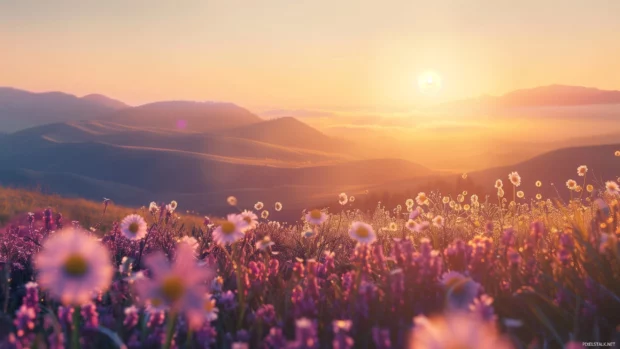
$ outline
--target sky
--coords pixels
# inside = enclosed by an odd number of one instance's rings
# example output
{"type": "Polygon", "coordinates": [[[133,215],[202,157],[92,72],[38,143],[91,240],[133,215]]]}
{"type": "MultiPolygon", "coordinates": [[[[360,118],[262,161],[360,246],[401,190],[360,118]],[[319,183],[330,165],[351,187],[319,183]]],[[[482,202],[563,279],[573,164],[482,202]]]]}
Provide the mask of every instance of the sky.
{"type": "Polygon", "coordinates": [[[58,90],[78,95],[100,93],[137,105],[158,100],[209,100],[233,102],[253,109],[404,110],[422,105],[478,96],[485,94],[498,95],[517,89],[557,83],[620,90],[620,0],[452,0],[329,0],[106,0],[0,0],[0,85],[36,91],[58,90]],[[429,75],[441,87],[429,91],[419,86],[429,75]]]}

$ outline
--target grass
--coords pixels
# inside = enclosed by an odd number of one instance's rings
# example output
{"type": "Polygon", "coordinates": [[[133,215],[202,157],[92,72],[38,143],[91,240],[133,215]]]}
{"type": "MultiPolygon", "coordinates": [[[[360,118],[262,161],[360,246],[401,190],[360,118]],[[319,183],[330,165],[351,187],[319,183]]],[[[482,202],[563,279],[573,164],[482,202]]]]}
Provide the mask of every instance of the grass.
{"type": "MultiPolygon", "coordinates": [[[[101,222],[100,229],[104,232],[111,228],[113,222],[119,221],[128,214],[140,212],[146,210],[143,208],[135,208],[123,206],[119,206],[112,203],[107,207],[105,215],[102,216],[103,210],[103,200],[100,202],[77,198],[68,198],[55,194],[46,194],[36,190],[7,188],[5,187],[0,187],[0,228],[8,223],[15,217],[31,212],[38,212],[50,207],[54,213],[60,212],[63,216],[63,220],[67,225],[72,221],[79,221],[83,227],[88,228],[101,222]]],[[[194,215],[182,215],[182,221],[188,229],[201,226],[203,219],[194,215]]]]}

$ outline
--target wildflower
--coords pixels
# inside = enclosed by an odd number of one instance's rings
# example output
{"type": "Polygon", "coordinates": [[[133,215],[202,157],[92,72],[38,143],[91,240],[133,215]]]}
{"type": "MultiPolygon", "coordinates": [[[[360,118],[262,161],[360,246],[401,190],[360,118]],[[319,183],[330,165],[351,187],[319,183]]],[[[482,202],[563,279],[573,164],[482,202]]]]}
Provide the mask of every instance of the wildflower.
{"type": "Polygon", "coordinates": [[[349,198],[349,202],[353,203],[355,201],[355,197],[354,196],[350,196],[349,198]]]}
{"type": "Polygon", "coordinates": [[[269,211],[267,210],[263,210],[261,213],[261,218],[266,219],[269,217],[269,211]]]}
{"type": "Polygon", "coordinates": [[[229,196],[227,199],[227,203],[231,206],[236,206],[238,202],[236,197],[232,196],[229,196]]]}
{"type": "Polygon", "coordinates": [[[469,204],[465,204],[464,206],[463,204],[463,208],[465,211],[469,211],[471,207],[470,206],[469,204]]]}
{"type": "Polygon", "coordinates": [[[521,182],[521,178],[517,172],[513,172],[508,175],[508,177],[509,179],[512,184],[517,187],[520,186],[521,182]]]}
{"type": "Polygon", "coordinates": [[[444,204],[448,204],[450,201],[450,197],[446,196],[442,198],[442,201],[444,204]]]}
{"type": "Polygon", "coordinates": [[[231,244],[242,238],[243,238],[244,234],[247,224],[240,215],[229,214],[226,221],[222,222],[213,232],[213,238],[216,243],[223,245],[227,244],[231,244]]]}
{"type": "Polygon", "coordinates": [[[332,347],[335,349],[349,349],[353,347],[354,342],[352,338],[348,335],[352,324],[351,320],[333,320],[332,325],[334,334],[334,338],[332,342],[332,347]]]}
{"type": "Polygon", "coordinates": [[[502,197],[504,196],[504,192],[503,188],[499,187],[501,188],[498,188],[497,193],[498,197],[502,197]]]}
{"type": "Polygon", "coordinates": [[[439,228],[442,227],[443,227],[445,219],[440,215],[439,215],[433,218],[433,225],[439,228]]]}
{"type": "Polygon", "coordinates": [[[141,300],[148,303],[155,309],[169,308],[173,311],[185,312],[190,323],[195,325],[203,315],[204,302],[206,290],[205,281],[211,274],[209,270],[199,266],[185,244],[177,244],[176,259],[171,265],[163,254],[158,252],[147,256],[145,263],[150,272],[151,279],[144,278],[136,281],[136,290],[141,300]]]}
{"type": "Polygon", "coordinates": [[[269,236],[265,236],[263,239],[259,240],[256,244],[256,249],[264,251],[275,244],[270,238],[269,236]]]}
{"type": "Polygon", "coordinates": [[[615,151],[614,155],[617,157],[620,157],[620,150],[616,150],[618,151],[615,151]]]}
{"type": "Polygon", "coordinates": [[[376,239],[376,235],[372,227],[364,222],[357,221],[352,223],[349,233],[350,236],[361,244],[372,244],[376,239]]]}
{"type": "Polygon", "coordinates": [[[588,170],[587,166],[583,165],[577,168],[577,172],[580,177],[581,177],[585,176],[588,170]]]}
{"type": "Polygon", "coordinates": [[[407,199],[405,203],[407,207],[413,207],[414,203],[414,200],[412,199],[407,199]]]}
{"type": "Polygon", "coordinates": [[[590,194],[594,189],[593,185],[589,184],[586,187],[586,189],[590,194]]]}
{"type": "Polygon", "coordinates": [[[316,225],[320,225],[324,223],[328,218],[327,214],[324,212],[318,209],[314,209],[312,210],[306,214],[305,219],[308,224],[316,225]]]}
{"type": "Polygon", "coordinates": [[[147,233],[147,225],[145,220],[139,215],[135,214],[132,214],[125,217],[121,222],[120,228],[123,235],[127,238],[131,240],[139,240],[145,237],[147,233]]]}
{"type": "Polygon", "coordinates": [[[428,205],[429,201],[425,193],[423,192],[419,192],[416,198],[416,203],[417,201],[418,205],[428,205]]]}
{"type": "Polygon", "coordinates": [[[568,188],[570,190],[575,190],[577,186],[577,182],[571,179],[566,182],[567,189],[568,188]]]}
{"type": "Polygon", "coordinates": [[[388,227],[389,230],[392,231],[396,231],[397,229],[397,224],[394,222],[390,222],[389,226],[388,227]]]}
{"type": "Polygon", "coordinates": [[[429,318],[421,315],[414,318],[414,328],[409,348],[413,349],[430,348],[466,348],[489,349],[513,349],[512,344],[498,333],[494,323],[486,322],[476,316],[460,313],[449,313],[444,316],[429,318]]]}
{"type": "Polygon", "coordinates": [[[480,202],[479,201],[479,199],[477,195],[473,194],[472,196],[471,194],[470,200],[472,204],[480,202]]]}
{"type": "Polygon", "coordinates": [[[342,205],[346,205],[348,201],[348,196],[344,192],[339,194],[339,203],[342,205]]]}
{"type": "Polygon", "coordinates": [[[535,182],[536,187],[540,187],[542,186],[542,182],[539,180],[535,182]]]}
{"type": "Polygon", "coordinates": [[[105,291],[111,283],[114,271],[112,267],[107,249],[93,238],[83,232],[70,228],[53,235],[45,242],[41,251],[35,258],[35,265],[38,272],[38,282],[43,289],[47,289],[52,297],[67,305],[81,305],[86,303],[92,298],[94,291],[105,291]]]}
{"type": "Polygon", "coordinates": [[[497,179],[494,186],[495,186],[496,189],[499,189],[503,187],[503,183],[501,179],[497,179]]]}
{"type": "Polygon", "coordinates": [[[537,195],[536,193],[536,198],[537,200],[541,200],[542,198],[542,196],[539,192],[537,195]]]}
{"type": "Polygon", "coordinates": [[[620,189],[619,185],[615,182],[612,181],[608,181],[605,183],[607,192],[612,195],[616,195],[620,194],[620,189]]]}
{"type": "Polygon", "coordinates": [[[283,207],[281,202],[276,202],[275,205],[275,210],[278,212],[282,210],[282,206],[283,207]]]}
{"type": "Polygon", "coordinates": [[[151,202],[149,205],[149,211],[151,214],[155,214],[159,211],[159,207],[156,202],[151,202]]]}
{"type": "Polygon", "coordinates": [[[524,192],[522,191],[518,191],[516,194],[518,198],[524,198],[524,192]]]}
{"type": "Polygon", "coordinates": [[[169,205],[171,209],[171,212],[173,212],[177,209],[178,205],[177,201],[173,200],[172,200],[169,205]]]}
{"type": "Polygon", "coordinates": [[[245,221],[247,225],[244,231],[246,231],[254,229],[258,226],[258,219],[257,215],[253,212],[248,210],[244,210],[242,213],[240,213],[241,218],[245,221]]]}
{"type": "Polygon", "coordinates": [[[411,220],[415,220],[421,213],[421,209],[420,207],[416,207],[416,208],[412,210],[409,214],[409,219],[411,220]]]}
{"type": "Polygon", "coordinates": [[[265,206],[264,205],[263,203],[259,201],[260,202],[257,202],[254,206],[254,208],[258,211],[263,210],[261,209],[265,206]]]}

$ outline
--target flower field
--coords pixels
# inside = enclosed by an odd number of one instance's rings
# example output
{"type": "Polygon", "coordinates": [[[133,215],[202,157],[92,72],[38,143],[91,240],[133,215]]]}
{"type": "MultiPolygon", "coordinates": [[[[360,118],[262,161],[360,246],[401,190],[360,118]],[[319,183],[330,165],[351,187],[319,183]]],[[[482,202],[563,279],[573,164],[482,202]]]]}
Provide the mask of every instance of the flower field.
{"type": "Polygon", "coordinates": [[[597,342],[602,346],[617,344],[620,321],[620,190],[617,181],[598,183],[589,180],[587,167],[581,166],[563,189],[570,199],[527,197],[519,188],[523,181],[546,185],[513,172],[495,182],[496,195],[482,197],[465,191],[453,197],[433,191],[422,192],[395,207],[376,206],[374,210],[359,210],[355,198],[344,193],[335,196],[333,208],[311,207],[301,213],[297,222],[292,224],[270,220],[269,210],[280,211],[287,202],[240,207],[236,198],[229,196],[230,214],[221,218],[205,217],[201,226],[188,229],[177,216],[178,202],[154,203],[136,212],[119,211],[107,199],[85,224],[47,208],[29,214],[16,210],[0,234],[0,266],[1,348],[486,348],[580,348],[584,342],[597,342]],[[103,209],[117,221],[109,226],[97,223],[103,209]]]}

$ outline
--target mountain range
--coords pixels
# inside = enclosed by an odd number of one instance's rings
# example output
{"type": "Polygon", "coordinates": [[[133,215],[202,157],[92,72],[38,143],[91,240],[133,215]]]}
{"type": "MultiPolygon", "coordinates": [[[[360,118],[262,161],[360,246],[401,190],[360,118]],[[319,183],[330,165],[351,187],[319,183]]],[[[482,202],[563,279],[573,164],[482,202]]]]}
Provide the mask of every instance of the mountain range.
{"type": "MultiPolygon", "coordinates": [[[[417,163],[417,153],[433,149],[410,149],[408,158],[377,156],[377,145],[357,143],[330,136],[293,117],[282,117],[266,120],[239,106],[229,103],[173,101],[159,102],[133,107],[102,95],[88,95],[81,98],[59,92],[35,93],[0,87],[0,184],[44,188],[63,195],[93,199],[109,197],[122,204],[142,205],[152,200],[178,200],[191,209],[218,214],[227,212],[226,197],[235,194],[245,208],[257,201],[269,202],[282,201],[290,212],[334,201],[340,191],[361,195],[369,188],[374,191],[397,190],[408,187],[424,190],[423,185],[434,180],[454,181],[450,174],[436,172],[417,163]]],[[[511,155],[509,150],[501,156],[512,165],[473,172],[469,176],[482,187],[491,186],[496,178],[504,178],[512,170],[518,170],[529,182],[522,188],[534,194],[533,182],[537,180],[560,183],[576,175],[576,167],[586,163],[601,180],[618,175],[612,152],[620,147],[613,133],[609,133],[599,145],[549,151],[552,147],[540,147],[539,153],[533,154],[536,144],[527,145],[531,160],[520,161],[525,155],[511,155]]],[[[561,86],[518,91],[488,100],[490,104],[509,106],[544,106],[562,103],[567,107],[580,103],[620,103],[620,92],[561,86]],[[560,96],[572,96],[570,101],[564,101],[560,96]]],[[[590,144],[586,139],[563,142],[563,146],[590,144]]]]}

